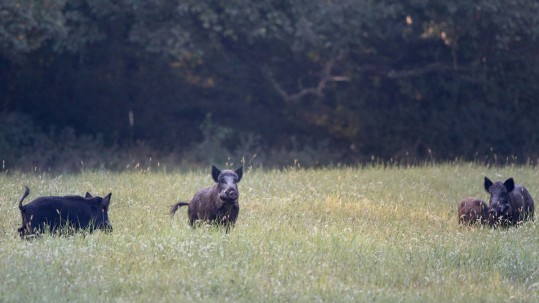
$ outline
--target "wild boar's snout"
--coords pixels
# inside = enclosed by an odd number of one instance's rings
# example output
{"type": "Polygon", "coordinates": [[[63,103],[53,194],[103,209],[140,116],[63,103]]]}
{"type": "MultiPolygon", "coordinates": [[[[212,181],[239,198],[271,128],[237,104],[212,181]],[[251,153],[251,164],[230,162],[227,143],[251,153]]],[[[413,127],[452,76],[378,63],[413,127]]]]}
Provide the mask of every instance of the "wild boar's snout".
{"type": "Polygon", "coordinates": [[[239,195],[239,194],[236,188],[232,187],[227,187],[223,192],[223,193],[221,196],[222,199],[229,200],[234,200],[238,199],[239,195]]]}
{"type": "Polygon", "coordinates": [[[497,209],[491,208],[490,207],[489,213],[489,217],[492,223],[493,222],[494,222],[498,220],[498,217],[502,214],[500,213],[499,213],[497,209]]]}

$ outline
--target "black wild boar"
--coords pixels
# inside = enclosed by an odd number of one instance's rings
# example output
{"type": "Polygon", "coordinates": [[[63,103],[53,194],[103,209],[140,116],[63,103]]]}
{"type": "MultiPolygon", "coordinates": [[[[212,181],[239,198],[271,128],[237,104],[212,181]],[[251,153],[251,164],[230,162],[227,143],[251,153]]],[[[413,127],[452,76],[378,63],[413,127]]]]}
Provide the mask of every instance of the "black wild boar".
{"type": "Polygon", "coordinates": [[[182,206],[188,206],[189,225],[194,226],[196,221],[204,221],[220,225],[225,226],[227,234],[230,230],[230,227],[235,225],[239,211],[239,201],[238,203],[239,193],[237,183],[240,182],[243,173],[242,166],[235,170],[220,170],[212,165],[212,177],[216,184],[212,187],[204,188],[196,193],[189,203],[181,202],[177,203],[171,207],[171,216],[182,206]]]}
{"type": "Polygon", "coordinates": [[[488,223],[488,218],[489,214],[488,210],[488,206],[485,201],[469,197],[465,197],[461,202],[458,209],[458,218],[459,224],[471,225],[474,224],[483,224],[488,223]]]}
{"type": "Polygon", "coordinates": [[[533,220],[534,214],[534,201],[526,188],[519,184],[515,184],[513,178],[509,178],[503,183],[499,181],[494,183],[486,177],[484,179],[484,189],[490,194],[489,215],[489,223],[492,225],[511,226],[527,220],[533,220]]]}
{"type": "Polygon", "coordinates": [[[88,229],[90,233],[95,229],[100,229],[108,231],[112,231],[112,227],[108,219],[108,210],[111,197],[111,192],[103,198],[99,197],[93,197],[87,193],[87,198],[79,196],[54,196],[40,197],[23,206],[21,202],[29,195],[30,191],[27,186],[25,192],[20,202],[19,207],[22,218],[22,225],[18,230],[21,237],[32,235],[39,233],[60,231],[64,228],[70,228],[75,230],[82,229],[88,229]]]}

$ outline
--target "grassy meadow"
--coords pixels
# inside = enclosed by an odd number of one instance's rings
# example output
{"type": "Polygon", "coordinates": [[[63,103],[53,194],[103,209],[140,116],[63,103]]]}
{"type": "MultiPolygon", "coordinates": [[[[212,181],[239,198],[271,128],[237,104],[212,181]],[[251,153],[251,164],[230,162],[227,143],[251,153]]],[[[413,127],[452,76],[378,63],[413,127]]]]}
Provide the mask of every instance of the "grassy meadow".
{"type": "Polygon", "coordinates": [[[212,185],[210,170],[166,172],[152,169],[119,173],[103,172],[84,172],[74,175],[23,174],[13,173],[0,175],[0,302],[344,302],[539,302],[539,228],[537,222],[529,222],[518,228],[500,229],[458,226],[456,213],[459,201],[467,195],[488,200],[482,185],[485,174],[495,181],[511,177],[528,188],[532,196],[539,202],[539,168],[532,166],[513,166],[490,168],[473,164],[442,164],[434,166],[403,168],[382,167],[324,169],[246,170],[239,185],[241,209],[236,227],[229,234],[208,225],[194,230],[187,225],[187,208],[181,208],[172,219],[168,213],[170,205],[180,200],[188,201],[198,189],[212,185]],[[26,203],[42,195],[92,194],[103,196],[112,191],[109,217],[115,230],[112,234],[97,232],[87,236],[56,237],[48,235],[36,240],[20,240],[16,231],[22,222],[17,204],[27,184],[32,191],[26,203]]]}

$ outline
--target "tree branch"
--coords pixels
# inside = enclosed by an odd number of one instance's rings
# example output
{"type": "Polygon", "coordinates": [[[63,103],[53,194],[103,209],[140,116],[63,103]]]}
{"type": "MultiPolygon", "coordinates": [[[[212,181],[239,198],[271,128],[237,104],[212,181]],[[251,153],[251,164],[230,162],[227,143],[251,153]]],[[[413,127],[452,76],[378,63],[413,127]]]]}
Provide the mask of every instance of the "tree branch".
{"type": "Polygon", "coordinates": [[[366,65],[357,66],[356,70],[361,73],[373,73],[392,79],[398,79],[415,77],[419,77],[432,72],[468,72],[473,71],[473,67],[463,67],[457,66],[454,64],[432,63],[424,66],[413,68],[400,70],[396,70],[386,66],[379,66],[370,64],[366,65]]]}
{"type": "Polygon", "coordinates": [[[320,72],[319,80],[316,86],[312,87],[305,88],[301,85],[299,85],[299,91],[294,93],[290,93],[285,90],[275,79],[271,73],[267,70],[264,72],[269,81],[272,83],[275,89],[281,96],[286,102],[295,102],[300,100],[304,97],[310,95],[317,97],[323,97],[325,89],[329,82],[343,82],[350,81],[350,78],[348,76],[340,75],[332,75],[332,71],[335,64],[337,60],[341,58],[341,55],[325,63],[320,72]]]}
{"type": "Polygon", "coordinates": [[[440,63],[433,63],[425,66],[411,69],[397,71],[397,70],[392,69],[387,73],[387,77],[393,79],[407,78],[414,77],[418,77],[428,73],[435,72],[454,72],[468,70],[463,68],[452,65],[447,65],[440,63]]]}

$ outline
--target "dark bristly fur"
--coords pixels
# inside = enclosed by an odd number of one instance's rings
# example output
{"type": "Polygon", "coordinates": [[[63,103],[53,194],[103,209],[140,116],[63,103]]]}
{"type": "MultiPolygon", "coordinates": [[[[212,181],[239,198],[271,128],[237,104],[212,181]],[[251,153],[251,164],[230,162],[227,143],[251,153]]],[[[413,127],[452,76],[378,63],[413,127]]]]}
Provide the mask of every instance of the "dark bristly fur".
{"type": "Polygon", "coordinates": [[[485,201],[469,197],[465,197],[461,202],[458,209],[458,218],[459,224],[470,225],[479,224],[479,225],[488,223],[488,217],[489,215],[488,206],[485,201]]]}
{"type": "Polygon", "coordinates": [[[110,202],[111,192],[104,198],[93,196],[87,193],[86,198],[79,196],[56,196],[40,197],[23,206],[21,202],[29,195],[30,191],[27,186],[25,192],[19,203],[19,208],[21,212],[22,221],[22,225],[18,230],[21,237],[30,236],[36,233],[41,234],[47,231],[51,232],[61,231],[64,227],[71,230],[88,229],[90,233],[95,229],[101,229],[107,231],[112,231],[112,227],[108,219],[108,209],[110,202]]]}
{"type": "Polygon", "coordinates": [[[172,205],[170,212],[172,216],[181,206],[188,206],[189,224],[194,227],[197,221],[204,221],[219,225],[225,226],[227,234],[234,225],[237,219],[239,212],[239,192],[236,184],[241,180],[243,172],[241,165],[237,170],[225,170],[221,171],[212,165],[212,178],[216,183],[214,186],[202,189],[196,193],[189,203],[181,202],[172,205]]]}
{"type": "Polygon", "coordinates": [[[491,225],[512,226],[525,221],[534,219],[534,202],[528,191],[523,185],[515,184],[513,178],[509,178],[503,183],[499,181],[494,183],[489,178],[485,177],[484,180],[484,188],[490,194],[489,207],[489,222],[491,225]]]}

